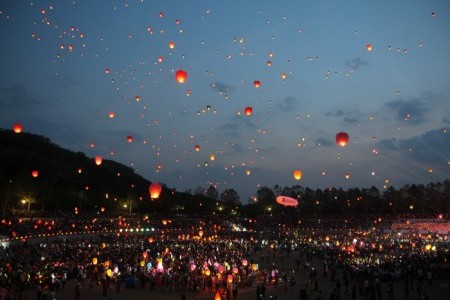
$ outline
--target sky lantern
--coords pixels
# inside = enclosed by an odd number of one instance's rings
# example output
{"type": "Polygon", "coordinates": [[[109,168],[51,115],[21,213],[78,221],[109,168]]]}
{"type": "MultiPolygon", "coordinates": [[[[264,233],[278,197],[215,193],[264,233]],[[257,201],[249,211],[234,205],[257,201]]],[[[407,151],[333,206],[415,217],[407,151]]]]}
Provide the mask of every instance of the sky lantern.
{"type": "Polygon", "coordinates": [[[39,176],[39,172],[37,170],[33,170],[31,173],[32,177],[37,178],[39,176]]]}
{"type": "Polygon", "coordinates": [[[297,207],[298,205],[298,201],[295,199],[290,197],[284,196],[281,195],[276,198],[276,201],[277,203],[287,207],[288,206],[297,207]]]}
{"type": "Polygon", "coordinates": [[[210,160],[213,161],[215,160],[215,154],[211,154],[210,156],[210,160]]]}
{"type": "Polygon", "coordinates": [[[23,129],[23,128],[22,124],[18,123],[17,123],[13,125],[13,131],[16,133],[21,133],[23,129]]]}
{"type": "Polygon", "coordinates": [[[169,41],[169,47],[170,49],[174,49],[175,48],[175,44],[172,40],[170,43],[169,41]]]}
{"type": "Polygon", "coordinates": [[[131,143],[133,140],[133,136],[129,135],[127,137],[127,142],[131,143]]]}
{"type": "Polygon", "coordinates": [[[115,113],[113,112],[109,112],[108,115],[110,119],[111,117],[111,119],[115,117],[115,113]]]}
{"type": "Polygon", "coordinates": [[[350,178],[350,174],[349,173],[345,173],[345,175],[344,173],[345,179],[349,179],[350,178]]]}
{"type": "Polygon", "coordinates": [[[139,102],[141,98],[139,97],[141,96],[135,96],[136,103],[137,102],[139,102]]]}
{"type": "Polygon", "coordinates": [[[196,145],[195,147],[195,151],[198,151],[196,152],[200,151],[201,148],[200,145],[196,145]]]}
{"type": "Polygon", "coordinates": [[[101,165],[102,163],[102,157],[100,156],[96,156],[95,159],[95,164],[97,165],[101,165]]]}
{"type": "Polygon", "coordinates": [[[244,111],[246,116],[251,116],[253,111],[253,108],[249,106],[247,107],[245,107],[244,111]]]}
{"type": "Polygon", "coordinates": [[[256,80],[254,82],[254,86],[255,88],[259,88],[260,86],[260,81],[256,80]]]}
{"type": "Polygon", "coordinates": [[[184,83],[187,79],[188,75],[186,71],[179,69],[181,70],[179,70],[175,73],[175,77],[178,83],[184,83]]]}
{"type": "Polygon", "coordinates": [[[300,170],[296,170],[293,172],[293,176],[296,180],[300,180],[302,177],[302,171],[300,170]]]}
{"type": "Polygon", "coordinates": [[[340,133],[336,134],[336,142],[339,146],[343,147],[347,145],[349,141],[349,135],[345,132],[338,132],[340,133]]]}
{"type": "Polygon", "coordinates": [[[158,59],[157,59],[159,63],[162,63],[164,59],[163,56],[158,56],[158,59]]]}
{"type": "Polygon", "coordinates": [[[149,191],[150,197],[151,199],[155,199],[159,198],[160,194],[162,190],[162,186],[158,183],[154,182],[152,182],[149,187],[149,191]]]}
{"type": "Polygon", "coordinates": [[[372,44],[367,44],[366,46],[366,50],[369,52],[370,52],[374,49],[373,48],[372,44]]]}
{"type": "Polygon", "coordinates": [[[282,73],[281,76],[281,77],[284,81],[287,77],[286,73],[282,73]]]}
{"type": "Polygon", "coordinates": [[[105,69],[105,74],[110,74],[110,69],[108,68],[105,69]]]}

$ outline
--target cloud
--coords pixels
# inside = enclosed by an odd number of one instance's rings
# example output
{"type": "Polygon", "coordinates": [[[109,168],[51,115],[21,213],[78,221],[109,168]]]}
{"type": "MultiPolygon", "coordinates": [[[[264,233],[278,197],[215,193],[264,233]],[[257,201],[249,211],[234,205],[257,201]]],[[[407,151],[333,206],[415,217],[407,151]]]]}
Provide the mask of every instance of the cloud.
{"type": "Polygon", "coordinates": [[[447,130],[443,128],[431,130],[419,136],[399,141],[399,146],[404,150],[403,153],[407,153],[407,157],[416,161],[430,164],[433,163],[441,164],[447,162],[450,155],[450,136],[447,130]]]}
{"type": "Polygon", "coordinates": [[[441,98],[441,97],[431,92],[423,92],[420,96],[420,98],[414,98],[410,100],[396,100],[385,103],[384,107],[390,110],[393,110],[397,117],[397,120],[401,121],[405,121],[407,118],[408,123],[412,125],[416,125],[421,124],[427,121],[425,117],[426,113],[430,110],[430,104],[437,100],[441,98]]]}
{"type": "Polygon", "coordinates": [[[450,154],[450,134],[443,128],[431,130],[421,135],[406,139],[398,140],[394,138],[382,140],[376,143],[376,147],[382,150],[393,151],[399,151],[408,159],[427,164],[439,164],[446,163],[450,154]]]}
{"type": "Polygon", "coordinates": [[[276,104],[276,111],[287,112],[291,111],[295,109],[297,105],[297,101],[296,97],[292,96],[287,96],[289,97],[286,97],[280,102],[276,104]]]}
{"type": "Polygon", "coordinates": [[[357,70],[362,66],[367,66],[370,64],[367,62],[362,60],[359,57],[354,59],[345,61],[344,64],[347,67],[353,70],[357,70]]]}
{"type": "Polygon", "coordinates": [[[334,145],[333,141],[328,140],[328,139],[323,138],[319,138],[317,139],[316,139],[315,143],[317,144],[315,145],[329,147],[335,146],[334,145]]]}
{"type": "Polygon", "coordinates": [[[214,91],[221,93],[228,93],[232,91],[233,89],[232,87],[222,82],[213,82],[215,83],[211,83],[210,86],[214,91]]]}
{"type": "Polygon", "coordinates": [[[24,112],[29,111],[33,108],[44,105],[48,105],[49,101],[31,95],[26,87],[19,84],[13,84],[13,85],[0,88],[0,106],[3,112],[10,111],[19,111],[24,112]]]}
{"type": "Polygon", "coordinates": [[[376,147],[382,150],[399,150],[397,143],[397,140],[394,138],[390,139],[383,139],[376,143],[376,147]]]}
{"type": "Polygon", "coordinates": [[[347,112],[347,113],[342,110],[336,110],[338,111],[330,112],[325,113],[326,116],[342,116],[350,114],[350,113],[347,112]]]}
{"type": "Polygon", "coordinates": [[[345,123],[350,124],[355,124],[359,122],[359,120],[357,118],[345,117],[344,120],[345,123]]]}

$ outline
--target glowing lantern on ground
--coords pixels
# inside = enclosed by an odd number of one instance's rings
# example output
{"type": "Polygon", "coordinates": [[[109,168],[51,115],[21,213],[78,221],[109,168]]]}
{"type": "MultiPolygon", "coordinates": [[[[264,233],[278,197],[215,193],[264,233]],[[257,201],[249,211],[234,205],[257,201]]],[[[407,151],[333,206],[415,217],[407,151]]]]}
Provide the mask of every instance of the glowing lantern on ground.
{"type": "Polygon", "coordinates": [[[237,267],[233,267],[232,270],[233,273],[236,274],[240,271],[239,270],[237,267]]]}
{"type": "Polygon", "coordinates": [[[150,197],[151,199],[155,199],[159,198],[159,197],[162,190],[162,186],[158,183],[154,182],[150,184],[149,189],[150,197]]]}
{"type": "Polygon", "coordinates": [[[369,52],[372,51],[373,48],[371,44],[367,44],[366,46],[366,50],[369,52]]]}
{"type": "Polygon", "coordinates": [[[427,244],[425,248],[427,251],[430,251],[432,247],[432,245],[431,244],[427,244]]]}
{"type": "Polygon", "coordinates": [[[219,265],[218,267],[218,271],[219,273],[223,273],[225,271],[225,267],[223,265],[219,265]]]}
{"type": "Polygon", "coordinates": [[[219,291],[217,291],[215,295],[214,300],[221,300],[222,299],[219,291]]]}
{"type": "Polygon", "coordinates": [[[31,173],[32,177],[37,178],[39,176],[39,172],[37,170],[33,170],[31,173]]]}
{"type": "Polygon", "coordinates": [[[131,143],[133,141],[133,137],[130,135],[128,136],[127,137],[127,142],[131,143]]]}
{"type": "Polygon", "coordinates": [[[201,148],[200,145],[196,145],[195,147],[195,151],[198,151],[196,152],[200,151],[201,148]]]}
{"type": "Polygon", "coordinates": [[[187,79],[188,75],[186,71],[182,70],[178,70],[175,74],[175,79],[176,77],[177,82],[182,83],[184,83],[187,79]]]}
{"type": "Polygon", "coordinates": [[[251,268],[253,271],[257,271],[258,269],[258,264],[253,264],[252,263],[251,268]]]}
{"type": "Polygon", "coordinates": [[[348,253],[349,252],[352,252],[352,254],[355,250],[353,245],[349,245],[347,248],[348,253]]]}
{"type": "Polygon", "coordinates": [[[145,260],[141,260],[140,263],[140,267],[144,267],[145,265],[145,260]]]}
{"type": "Polygon", "coordinates": [[[233,275],[229,274],[227,277],[227,281],[228,283],[232,283],[233,281],[233,275]]]}
{"type": "Polygon", "coordinates": [[[21,133],[23,129],[23,128],[22,124],[17,123],[13,125],[13,131],[16,133],[21,133]]]}
{"type": "Polygon", "coordinates": [[[347,145],[349,141],[349,135],[345,132],[338,132],[340,133],[336,134],[336,142],[339,146],[343,147],[347,145]]]}
{"type": "Polygon", "coordinates": [[[198,234],[201,238],[204,234],[203,230],[199,230],[198,234]]]}
{"type": "Polygon", "coordinates": [[[191,264],[190,266],[190,270],[193,271],[196,269],[196,265],[195,264],[191,264]]]}
{"type": "Polygon", "coordinates": [[[109,268],[110,264],[109,260],[108,260],[104,262],[104,266],[105,268],[109,268]]]}
{"type": "Polygon", "coordinates": [[[92,260],[92,264],[95,265],[97,265],[98,261],[98,260],[95,256],[92,260]]]}
{"type": "Polygon", "coordinates": [[[100,156],[96,156],[95,159],[95,164],[97,165],[101,165],[102,163],[102,157],[100,156]]]}
{"type": "Polygon", "coordinates": [[[147,255],[147,251],[143,251],[142,255],[144,259],[146,259],[148,254],[147,255]]]}
{"type": "Polygon", "coordinates": [[[114,274],[113,273],[111,269],[108,269],[106,272],[107,276],[110,277],[114,274]]]}
{"type": "Polygon", "coordinates": [[[293,172],[293,176],[296,180],[300,180],[302,177],[302,171],[300,170],[296,170],[293,172]]]}
{"type": "Polygon", "coordinates": [[[260,86],[260,81],[256,80],[254,82],[254,86],[255,88],[259,88],[260,86]]]}
{"type": "Polygon", "coordinates": [[[205,275],[208,276],[210,276],[211,272],[209,269],[206,269],[205,271],[205,275]]]}
{"type": "Polygon", "coordinates": [[[242,262],[242,264],[244,267],[248,265],[248,261],[245,259],[243,259],[242,262]]]}
{"type": "Polygon", "coordinates": [[[245,115],[247,116],[251,116],[253,111],[252,107],[245,107],[244,112],[245,110],[245,115]]]}

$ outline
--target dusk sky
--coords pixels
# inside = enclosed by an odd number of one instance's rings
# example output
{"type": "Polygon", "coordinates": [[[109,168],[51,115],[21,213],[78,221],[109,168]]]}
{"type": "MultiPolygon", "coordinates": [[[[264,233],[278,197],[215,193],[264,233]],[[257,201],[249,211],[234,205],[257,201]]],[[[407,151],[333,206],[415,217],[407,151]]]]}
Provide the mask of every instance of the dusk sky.
{"type": "Polygon", "coordinates": [[[215,185],[220,193],[228,188],[236,189],[244,204],[262,186],[286,186],[299,185],[312,188],[341,187],[377,187],[436,182],[450,179],[450,2],[441,0],[357,1],[138,1],[34,1],[0,0],[0,127],[11,129],[14,123],[23,123],[24,131],[45,136],[58,145],[91,157],[98,155],[133,167],[138,174],[181,191],[215,185]],[[350,139],[348,145],[340,148],[334,139],[338,132],[348,132],[350,139]],[[176,81],[175,71],[183,69],[189,76],[183,84],[176,81]],[[293,178],[294,169],[304,172],[301,181],[293,178]],[[251,116],[244,115],[245,106],[254,108],[251,116]],[[254,81],[260,81],[260,88],[254,87],[254,81]]]}

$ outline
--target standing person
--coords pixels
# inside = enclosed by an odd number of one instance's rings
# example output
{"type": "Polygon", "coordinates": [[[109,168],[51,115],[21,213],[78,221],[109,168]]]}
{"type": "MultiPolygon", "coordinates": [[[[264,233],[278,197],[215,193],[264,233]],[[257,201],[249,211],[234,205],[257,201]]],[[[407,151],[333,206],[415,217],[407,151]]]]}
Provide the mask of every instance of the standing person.
{"type": "Polygon", "coordinates": [[[75,300],[79,300],[80,299],[81,289],[80,283],[78,280],[75,286],[75,300]]]}
{"type": "Polygon", "coordinates": [[[233,299],[236,299],[238,291],[238,286],[236,282],[234,280],[232,284],[232,289],[233,299]]]}

